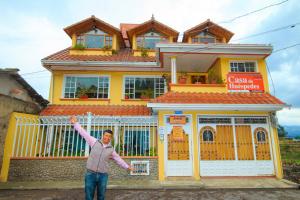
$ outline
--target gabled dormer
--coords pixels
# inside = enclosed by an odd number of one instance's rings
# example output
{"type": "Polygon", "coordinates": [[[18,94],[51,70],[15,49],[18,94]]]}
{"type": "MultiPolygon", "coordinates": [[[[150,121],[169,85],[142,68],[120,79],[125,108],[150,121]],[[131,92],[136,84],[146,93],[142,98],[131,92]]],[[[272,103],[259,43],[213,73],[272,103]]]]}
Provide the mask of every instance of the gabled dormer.
{"type": "Polygon", "coordinates": [[[134,53],[134,56],[142,56],[146,54],[146,55],[151,56],[155,56],[155,45],[160,42],[177,42],[178,37],[179,33],[175,30],[164,24],[155,20],[153,16],[152,19],[141,24],[137,25],[132,28],[127,30],[127,34],[130,45],[131,46],[134,53]]]}
{"type": "Polygon", "coordinates": [[[208,19],[204,22],[184,32],[184,34],[182,42],[187,43],[228,43],[231,38],[234,34],[228,30],[214,23],[208,19]]]}
{"type": "Polygon", "coordinates": [[[125,45],[121,33],[119,29],[99,19],[92,15],[91,17],[79,22],[65,28],[64,27],[64,31],[72,38],[72,47],[70,51],[70,55],[111,55],[125,45]]]}

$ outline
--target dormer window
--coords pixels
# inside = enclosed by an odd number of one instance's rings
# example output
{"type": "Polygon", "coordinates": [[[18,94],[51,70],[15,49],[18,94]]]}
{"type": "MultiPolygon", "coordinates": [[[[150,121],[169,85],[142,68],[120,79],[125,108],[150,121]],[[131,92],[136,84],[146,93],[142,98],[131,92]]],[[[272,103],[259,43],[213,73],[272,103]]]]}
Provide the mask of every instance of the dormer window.
{"type": "Polygon", "coordinates": [[[137,46],[138,48],[155,49],[156,44],[160,42],[166,42],[167,40],[168,39],[164,36],[156,32],[151,31],[151,32],[146,33],[143,35],[139,35],[137,38],[137,46]]]}
{"type": "Polygon", "coordinates": [[[90,31],[81,35],[77,36],[77,44],[80,44],[86,47],[87,48],[106,48],[104,47],[111,48],[112,46],[112,36],[111,36],[104,32],[98,29],[94,29],[90,31]]]}
{"type": "Polygon", "coordinates": [[[199,34],[193,37],[192,38],[192,43],[214,43],[216,42],[216,38],[212,35],[206,32],[200,32],[199,34]]]}

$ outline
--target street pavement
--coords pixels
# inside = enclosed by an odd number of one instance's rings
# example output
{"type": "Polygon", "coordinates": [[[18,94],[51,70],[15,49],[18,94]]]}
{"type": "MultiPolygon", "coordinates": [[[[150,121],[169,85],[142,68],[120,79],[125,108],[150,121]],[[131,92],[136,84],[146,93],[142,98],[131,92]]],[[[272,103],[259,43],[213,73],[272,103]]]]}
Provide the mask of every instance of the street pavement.
{"type": "MultiPolygon", "coordinates": [[[[121,200],[153,200],[160,199],[165,200],[169,199],[180,200],[193,200],[197,199],[214,200],[300,200],[300,189],[108,189],[106,195],[106,199],[121,200]]],[[[36,200],[34,199],[43,200],[80,200],[84,199],[84,188],[79,189],[25,189],[27,190],[19,189],[0,190],[0,200],[8,200],[12,199],[17,200],[36,200]]]]}

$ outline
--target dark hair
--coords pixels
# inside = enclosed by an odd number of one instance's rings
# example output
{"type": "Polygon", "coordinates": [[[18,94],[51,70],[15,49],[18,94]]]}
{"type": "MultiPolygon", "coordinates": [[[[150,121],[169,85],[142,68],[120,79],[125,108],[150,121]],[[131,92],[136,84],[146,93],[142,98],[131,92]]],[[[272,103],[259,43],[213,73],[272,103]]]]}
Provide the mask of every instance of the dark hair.
{"type": "Polygon", "coordinates": [[[113,135],[113,134],[112,130],[106,129],[108,130],[106,130],[102,133],[108,133],[112,135],[113,135]]]}

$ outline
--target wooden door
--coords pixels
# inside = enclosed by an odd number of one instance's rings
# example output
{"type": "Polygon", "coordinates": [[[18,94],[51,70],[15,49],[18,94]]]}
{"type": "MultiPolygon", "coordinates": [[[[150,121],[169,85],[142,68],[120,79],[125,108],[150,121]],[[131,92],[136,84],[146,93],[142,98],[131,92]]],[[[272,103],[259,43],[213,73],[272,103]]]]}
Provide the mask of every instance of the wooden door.
{"type": "Polygon", "coordinates": [[[200,131],[200,152],[201,160],[233,160],[235,159],[234,154],[234,148],[233,129],[231,125],[217,125],[216,128],[216,132],[213,127],[209,126],[207,126],[203,127],[200,131]]]}
{"type": "Polygon", "coordinates": [[[168,160],[189,160],[189,136],[187,133],[186,135],[182,126],[173,126],[171,133],[172,134],[168,134],[168,160]]]}
{"type": "Polygon", "coordinates": [[[256,157],[257,160],[271,160],[270,149],[268,134],[267,130],[265,128],[259,127],[254,130],[254,139],[255,143],[256,157]]]}
{"type": "Polygon", "coordinates": [[[237,146],[238,160],[254,160],[253,144],[252,141],[251,126],[249,125],[237,125],[235,126],[236,134],[236,140],[237,146]]]}

